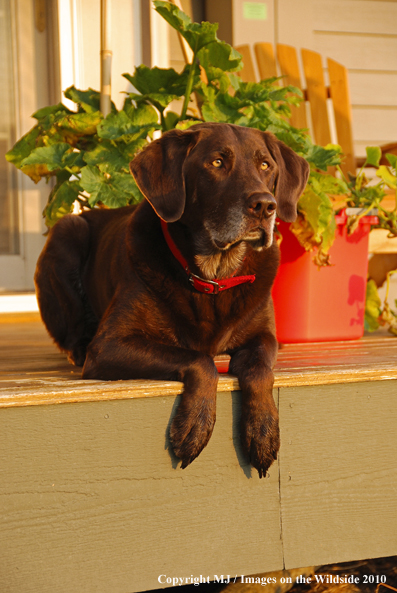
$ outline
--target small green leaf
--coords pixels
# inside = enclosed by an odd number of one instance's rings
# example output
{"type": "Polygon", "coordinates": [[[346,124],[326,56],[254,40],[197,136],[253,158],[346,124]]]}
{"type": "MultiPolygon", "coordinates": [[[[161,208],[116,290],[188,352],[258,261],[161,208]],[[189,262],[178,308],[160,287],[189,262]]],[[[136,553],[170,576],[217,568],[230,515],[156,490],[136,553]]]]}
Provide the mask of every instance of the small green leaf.
{"type": "Polygon", "coordinates": [[[397,177],[390,171],[388,167],[381,165],[376,172],[376,175],[382,179],[386,184],[389,188],[396,189],[397,187],[397,177]]]}
{"type": "Polygon", "coordinates": [[[397,169],[397,155],[395,154],[388,153],[385,155],[392,168],[397,169]]]}
{"type": "Polygon", "coordinates": [[[173,129],[177,124],[179,120],[179,116],[175,112],[169,111],[168,111],[164,118],[165,127],[165,131],[167,131],[173,129]]]}
{"type": "Polygon", "coordinates": [[[366,165],[371,165],[378,168],[380,160],[382,156],[382,152],[380,148],[378,147],[366,147],[366,155],[367,153],[366,165]]]}

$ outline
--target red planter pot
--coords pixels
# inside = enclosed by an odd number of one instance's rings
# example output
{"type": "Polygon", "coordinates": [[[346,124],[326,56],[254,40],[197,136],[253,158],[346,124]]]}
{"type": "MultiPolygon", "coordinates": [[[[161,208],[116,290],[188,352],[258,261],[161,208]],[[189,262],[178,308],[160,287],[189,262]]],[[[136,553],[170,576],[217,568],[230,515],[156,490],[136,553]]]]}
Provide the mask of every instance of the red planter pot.
{"type": "Polygon", "coordinates": [[[366,285],[368,265],[368,246],[371,224],[377,224],[377,217],[367,216],[362,218],[358,229],[351,235],[347,235],[346,220],[346,213],[337,216],[337,231],[335,241],[330,250],[331,266],[319,268],[313,263],[313,254],[305,251],[289,228],[289,224],[280,222],[278,226],[283,236],[281,244],[281,264],[273,289],[278,342],[285,343],[308,342],[357,339],[363,335],[366,285]]]}

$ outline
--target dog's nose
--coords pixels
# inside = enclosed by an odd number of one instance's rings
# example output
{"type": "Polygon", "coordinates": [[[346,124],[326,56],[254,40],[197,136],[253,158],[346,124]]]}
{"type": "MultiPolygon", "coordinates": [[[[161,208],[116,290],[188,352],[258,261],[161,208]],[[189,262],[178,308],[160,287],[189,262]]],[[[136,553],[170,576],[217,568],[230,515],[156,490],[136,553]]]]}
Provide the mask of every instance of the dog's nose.
{"type": "Polygon", "coordinates": [[[275,213],[276,209],[276,202],[274,197],[269,193],[254,193],[249,197],[247,205],[249,213],[254,216],[258,218],[268,218],[275,213]]]}

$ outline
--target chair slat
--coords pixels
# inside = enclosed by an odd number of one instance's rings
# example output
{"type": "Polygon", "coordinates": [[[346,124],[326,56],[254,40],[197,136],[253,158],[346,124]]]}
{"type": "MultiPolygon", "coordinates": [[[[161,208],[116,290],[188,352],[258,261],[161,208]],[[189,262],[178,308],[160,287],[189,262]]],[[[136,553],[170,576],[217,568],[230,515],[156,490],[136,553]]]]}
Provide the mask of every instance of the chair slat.
{"type": "Polygon", "coordinates": [[[306,81],[307,98],[310,104],[314,139],[318,145],[325,146],[331,142],[331,136],[330,129],[327,106],[327,89],[325,85],[322,61],[321,55],[313,50],[301,49],[303,67],[306,81]]]}
{"type": "MultiPolygon", "coordinates": [[[[277,44],[277,56],[281,72],[281,74],[285,77],[282,81],[282,85],[292,85],[299,88],[301,90],[303,90],[300,73],[298,59],[296,49],[292,46],[281,44],[277,44]]],[[[292,125],[298,128],[307,128],[306,108],[304,100],[299,107],[293,106],[291,108],[291,116],[290,121],[292,125]]]]}
{"type": "Polygon", "coordinates": [[[257,82],[257,77],[256,75],[250,47],[247,43],[243,45],[240,45],[235,48],[242,56],[244,65],[242,69],[238,74],[240,75],[243,82],[257,82]]]}
{"type": "Polygon", "coordinates": [[[260,78],[262,80],[272,78],[278,76],[277,71],[276,62],[274,52],[273,44],[268,42],[255,43],[254,47],[260,78]]]}
{"type": "Polygon", "coordinates": [[[348,76],[348,72],[345,67],[332,59],[328,58],[327,61],[330,83],[330,89],[334,113],[338,142],[342,148],[344,155],[344,161],[341,168],[345,175],[349,172],[355,175],[356,167],[354,153],[352,131],[352,115],[348,76]]]}

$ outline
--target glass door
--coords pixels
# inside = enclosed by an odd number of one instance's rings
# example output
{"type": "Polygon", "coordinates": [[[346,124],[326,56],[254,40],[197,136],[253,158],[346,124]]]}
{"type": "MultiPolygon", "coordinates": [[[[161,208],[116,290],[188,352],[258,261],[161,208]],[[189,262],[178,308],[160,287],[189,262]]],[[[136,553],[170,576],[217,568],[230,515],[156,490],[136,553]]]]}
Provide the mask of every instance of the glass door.
{"type": "Polygon", "coordinates": [[[10,0],[0,0],[0,104],[1,108],[0,113],[0,255],[15,255],[20,253],[19,230],[19,215],[16,170],[7,163],[4,155],[13,145],[16,139],[16,126],[15,73],[14,69],[15,59],[14,41],[12,31],[12,24],[10,0]]]}
{"type": "Polygon", "coordinates": [[[33,182],[5,160],[4,155],[22,135],[35,125],[35,120],[30,116],[38,109],[59,100],[55,35],[56,11],[56,0],[0,0],[0,293],[33,290],[33,278],[35,263],[45,240],[43,234],[45,230],[41,214],[50,188],[43,183],[36,186],[33,182]]]}

